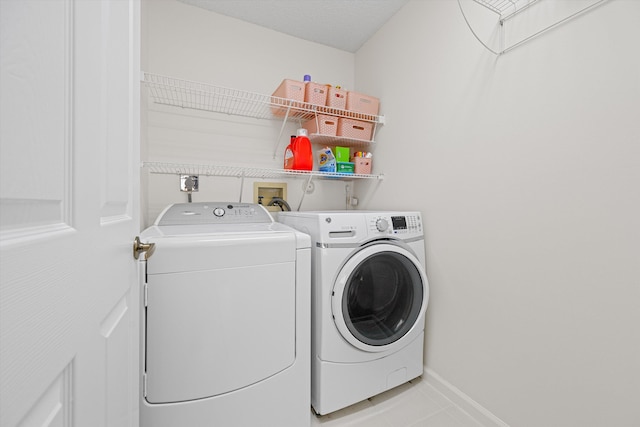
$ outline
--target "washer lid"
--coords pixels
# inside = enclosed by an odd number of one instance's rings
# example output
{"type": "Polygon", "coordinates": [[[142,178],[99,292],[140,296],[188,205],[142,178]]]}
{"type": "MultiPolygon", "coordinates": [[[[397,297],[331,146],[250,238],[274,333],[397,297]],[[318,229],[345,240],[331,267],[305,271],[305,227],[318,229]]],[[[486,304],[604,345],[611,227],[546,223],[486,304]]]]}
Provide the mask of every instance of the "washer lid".
{"type": "Polygon", "coordinates": [[[169,205],[158,217],[154,225],[161,226],[189,225],[204,224],[228,224],[273,223],[274,221],[269,212],[261,204],[222,202],[200,202],[198,203],[184,203],[169,205]]]}

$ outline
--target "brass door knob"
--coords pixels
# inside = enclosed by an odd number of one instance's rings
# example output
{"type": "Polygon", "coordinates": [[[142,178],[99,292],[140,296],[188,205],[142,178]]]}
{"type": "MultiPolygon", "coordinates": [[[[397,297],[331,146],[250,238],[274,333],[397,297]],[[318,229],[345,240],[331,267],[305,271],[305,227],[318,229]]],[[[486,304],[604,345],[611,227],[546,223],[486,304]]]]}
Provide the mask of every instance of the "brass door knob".
{"type": "Polygon", "coordinates": [[[144,252],[145,253],[144,258],[146,261],[152,255],[155,249],[155,243],[142,243],[137,235],[134,239],[133,248],[133,255],[135,260],[139,259],[140,254],[144,252]]]}

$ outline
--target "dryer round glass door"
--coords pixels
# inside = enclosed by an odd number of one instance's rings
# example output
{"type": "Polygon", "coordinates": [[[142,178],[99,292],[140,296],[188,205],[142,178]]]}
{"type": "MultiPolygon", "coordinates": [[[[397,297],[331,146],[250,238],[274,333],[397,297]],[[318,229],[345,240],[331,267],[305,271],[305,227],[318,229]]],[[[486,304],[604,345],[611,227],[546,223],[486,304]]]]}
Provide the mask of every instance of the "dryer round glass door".
{"type": "Polygon", "coordinates": [[[424,325],[424,315],[428,301],[428,284],[425,272],[420,262],[411,252],[393,244],[381,243],[368,246],[357,252],[345,263],[337,278],[332,295],[332,307],[335,323],[342,336],[354,346],[363,350],[374,352],[385,351],[401,347],[423,331],[424,325]]]}

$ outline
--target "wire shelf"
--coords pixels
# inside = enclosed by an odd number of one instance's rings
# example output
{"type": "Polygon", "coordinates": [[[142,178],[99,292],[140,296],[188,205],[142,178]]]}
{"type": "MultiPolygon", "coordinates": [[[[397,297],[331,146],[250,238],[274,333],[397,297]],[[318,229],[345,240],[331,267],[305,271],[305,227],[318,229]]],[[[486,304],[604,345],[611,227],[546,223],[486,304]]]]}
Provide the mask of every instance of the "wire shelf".
{"type": "Polygon", "coordinates": [[[515,7],[515,2],[510,0],[474,0],[475,2],[484,6],[490,10],[500,15],[501,15],[508,10],[515,7]]]}
{"type": "Polygon", "coordinates": [[[311,142],[324,145],[336,145],[337,143],[351,147],[371,147],[376,141],[342,137],[338,137],[330,135],[318,134],[313,133],[308,136],[311,142]]]}
{"type": "MultiPolygon", "coordinates": [[[[183,108],[270,120],[286,121],[291,119],[308,120],[316,118],[317,114],[326,114],[374,123],[374,131],[377,124],[384,124],[384,117],[306,103],[282,98],[190,81],[151,73],[142,72],[142,81],[148,89],[150,98],[155,103],[183,108]]],[[[295,171],[291,170],[219,165],[149,162],[143,162],[142,166],[153,174],[169,174],[236,177],[245,178],[308,178],[354,180],[352,179],[383,179],[383,175],[336,173],[313,171],[295,171]]],[[[318,134],[309,135],[311,142],[330,145],[369,146],[375,141],[318,134]]]]}
{"type": "Polygon", "coordinates": [[[475,2],[484,6],[488,9],[496,13],[502,17],[508,14],[512,14],[524,8],[529,6],[538,0],[474,0],[475,2]]]}
{"type": "Polygon", "coordinates": [[[142,166],[151,173],[158,174],[194,175],[211,176],[220,176],[246,178],[258,178],[262,179],[285,178],[287,177],[296,178],[304,177],[309,178],[332,179],[338,178],[343,180],[360,179],[383,179],[383,175],[340,173],[334,173],[314,171],[299,171],[279,169],[261,168],[238,166],[207,165],[199,164],[170,163],[156,162],[143,162],[142,166]]]}
{"type": "Polygon", "coordinates": [[[474,2],[483,6],[499,15],[500,46],[497,50],[491,47],[480,38],[473,28],[466,15],[461,3],[461,0],[457,0],[460,10],[467,25],[474,36],[487,50],[497,55],[501,55],[529,41],[542,34],[583,14],[588,11],[597,7],[607,2],[609,0],[594,0],[594,2],[568,15],[556,20],[552,23],[505,47],[505,27],[503,23],[528,9],[535,4],[539,4],[539,0],[473,0],[474,2]]]}
{"type": "Polygon", "coordinates": [[[308,120],[314,118],[318,114],[326,114],[375,123],[384,123],[384,117],[296,101],[282,98],[190,81],[151,73],[143,72],[142,80],[149,90],[149,95],[155,103],[192,109],[236,115],[254,118],[276,120],[291,119],[308,120]]]}

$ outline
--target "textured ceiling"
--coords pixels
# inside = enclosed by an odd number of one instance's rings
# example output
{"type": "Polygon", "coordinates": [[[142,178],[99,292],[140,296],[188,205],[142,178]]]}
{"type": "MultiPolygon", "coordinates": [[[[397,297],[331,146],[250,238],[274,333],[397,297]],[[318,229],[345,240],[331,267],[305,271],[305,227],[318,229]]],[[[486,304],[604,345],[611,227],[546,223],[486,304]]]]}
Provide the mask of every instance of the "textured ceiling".
{"type": "Polygon", "coordinates": [[[350,52],[355,52],[409,0],[178,0],[182,2],[268,28],[303,39],[350,52]]]}

